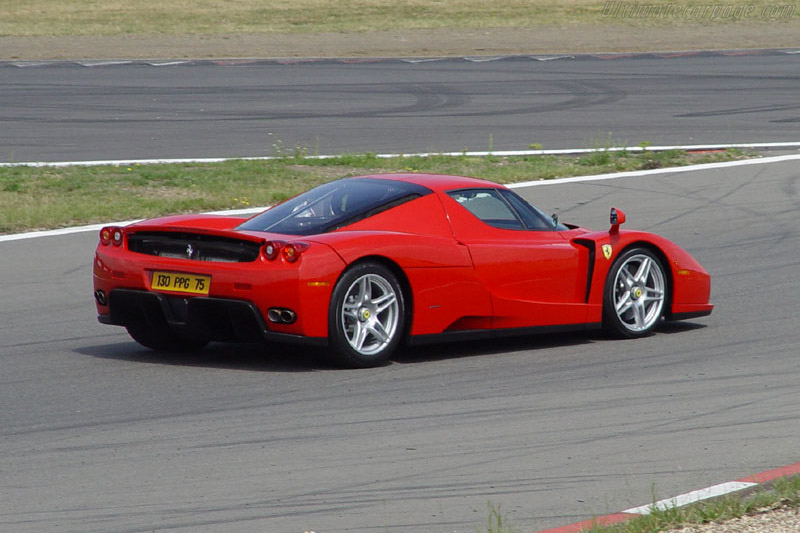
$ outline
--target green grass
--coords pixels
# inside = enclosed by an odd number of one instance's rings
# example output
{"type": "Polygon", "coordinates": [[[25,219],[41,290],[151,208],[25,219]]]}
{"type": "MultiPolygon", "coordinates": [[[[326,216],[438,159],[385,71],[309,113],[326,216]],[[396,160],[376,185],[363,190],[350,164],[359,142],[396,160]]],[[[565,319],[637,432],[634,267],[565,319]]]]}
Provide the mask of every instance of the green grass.
{"type": "Polygon", "coordinates": [[[485,530],[478,531],[480,533],[484,532],[487,533],[519,533],[518,529],[511,526],[502,514],[500,506],[489,502],[488,505],[488,513],[489,513],[487,526],[485,530]]]}
{"type": "MultiPolygon", "coordinates": [[[[480,0],[328,0],[144,0],[133,2],[125,0],[7,0],[0,3],[0,36],[87,35],[180,35],[197,34],[357,32],[406,29],[535,27],[542,25],[567,24],[600,24],[675,25],[737,22],[733,17],[711,19],[707,17],[618,18],[602,16],[605,0],[563,0],[559,2],[538,2],[526,0],[505,0],[499,3],[480,0]]],[[[760,13],[763,6],[777,4],[766,0],[756,0],[746,4],[754,6],[754,13],[760,13]]],[[[709,4],[691,0],[674,0],[669,6],[688,6],[709,4]]],[[[789,15],[800,16],[800,10],[793,10],[789,15]]],[[[756,17],[747,21],[764,21],[756,17]]]]}
{"type": "Polygon", "coordinates": [[[800,509],[800,476],[778,479],[769,487],[744,496],[735,494],[688,506],[654,511],[649,515],[634,518],[624,523],[607,526],[596,526],[588,531],[595,533],[656,533],[693,524],[704,524],[729,520],[781,508],[800,509]]]}
{"type": "Polygon", "coordinates": [[[380,158],[372,154],[347,154],[327,159],[306,158],[302,153],[271,160],[238,160],[209,164],[170,164],[76,167],[0,167],[0,234],[171,214],[270,205],[324,182],[341,177],[375,173],[418,172],[474,176],[504,183],[732,160],[748,156],[737,149],[704,154],[690,154],[679,151],[635,153],[604,151],[581,156],[474,157],[470,156],[441,156],[380,158]]]}

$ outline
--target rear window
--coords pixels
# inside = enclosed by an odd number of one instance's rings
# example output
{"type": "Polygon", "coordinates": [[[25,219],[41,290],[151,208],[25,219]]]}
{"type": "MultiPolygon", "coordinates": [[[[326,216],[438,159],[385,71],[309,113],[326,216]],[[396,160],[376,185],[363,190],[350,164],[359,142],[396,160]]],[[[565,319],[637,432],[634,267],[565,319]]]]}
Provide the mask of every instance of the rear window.
{"type": "Polygon", "coordinates": [[[240,225],[238,229],[243,230],[278,233],[292,235],[312,235],[335,230],[424,195],[431,193],[429,189],[415,184],[391,180],[358,178],[339,180],[322,185],[279,204],[240,225]]]}

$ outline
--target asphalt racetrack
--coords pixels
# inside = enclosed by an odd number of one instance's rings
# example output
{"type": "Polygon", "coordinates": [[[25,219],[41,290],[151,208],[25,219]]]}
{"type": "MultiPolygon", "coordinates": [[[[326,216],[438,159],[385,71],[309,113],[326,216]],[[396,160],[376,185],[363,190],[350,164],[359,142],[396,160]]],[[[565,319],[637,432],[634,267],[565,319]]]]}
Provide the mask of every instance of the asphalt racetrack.
{"type": "Polygon", "coordinates": [[[622,144],[677,145],[797,141],[800,108],[796,93],[800,82],[800,54],[776,52],[739,55],[716,54],[590,58],[521,57],[490,61],[485,58],[411,62],[396,60],[350,63],[339,61],[280,63],[275,61],[98,63],[0,63],[0,162],[264,156],[295,153],[295,148],[318,154],[517,150],[538,144],[545,148],[592,148],[622,144]]]}
{"type": "Polygon", "coordinates": [[[316,353],[295,348],[213,344],[199,354],[161,356],[140,348],[119,328],[97,324],[91,294],[91,259],[97,236],[91,233],[1,242],[0,372],[0,530],[14,532],[279,532],[472,533],[488,521],[487,502],[499,505],[505,518],[523,531],[553,527],[632,507],[798,461],[800,410],[797,304],[800,300],[798,165],[796,161],[578,183],[544,185],[518,190],[540,207],[558,212],[563,220],[602,229],[611,204],[627,211],[628,227],[656,231],[686,247],[712,273],[714,314],[692,322],[669,324],[649,338],[617,342],[598,335],[551,335],[490,342],[430,346],[401,353],[390,366],[365,371],[330,368],[316,353]]]}

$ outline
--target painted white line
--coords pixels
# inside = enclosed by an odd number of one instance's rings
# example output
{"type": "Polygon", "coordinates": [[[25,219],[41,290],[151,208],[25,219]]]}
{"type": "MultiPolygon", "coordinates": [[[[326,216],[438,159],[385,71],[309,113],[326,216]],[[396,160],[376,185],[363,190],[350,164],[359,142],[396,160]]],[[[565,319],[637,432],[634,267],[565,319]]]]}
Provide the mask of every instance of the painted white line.
{"type": "Polygon", "coordinates": [[[623,511],[623,513],[632,514],[648,515],[655,510],[659,510],[663,511],[687,505],[708,499],[721,496],[756,486],[756,483],[740,482],[728,482],[706,488],[694,491],[668,499],[662,500],[649,505],[637,507],[623,511]]]}
{"type": "Polygon", "coordinates": [[[134,62],[131,60],[99,60],[95,61],[78,61],[75,63],[85,67],[98,67],[120,65],[124,65],[131,64],[134,62]]]}
{"type": "Polygon", "coordinates": [[[229,210],[224,210],[208,212],[203,214],[210,215],[231,216],[235,216],[244,215],[249,216],[260,212],[266,209],[266,206],[262,206],[256,207],[229,210]]]}
{"type": "MultiPolygon", "coordinates": [[[[767,164],[795,160],[800,160],[800,154],[735,161],[648,170],[584,176],[517,183],[506,185],[510,188],[518,188],[547,185],[617,179],[620,178],[679,173],[741,166],[767,164]]],[[[0,242],[37,238],[41,237],[56,236],[93,231],[99,231],[102,227],[110,225],[126,225],[136,221],[127,221],[123,222],[112,222],[52,230],[39,231],[8,235],[0,235],[0,242]]],[[[211,212],[206,214],[233,216],[255,214],[267,208],[265,206],[234,210],[227,210],[211,212]]],[[[135,163],[124,162],[120,165],[135,163]]],[[[213,161],[223,161],[223,159],[213,161]]]]}
{"type": "Polygon", "coordinates": [[[155,67],[171,66],[187,64],[191,62],[187,60],[175,60],[173,61],[161,61],[147,62],[148,65],[155,67]]]}
{"type": "MultiPolygon", "coordinates": [[[[97,160],[93,161],[63,162],[37,162],[15,163],[0,163],[0,167],[16,167],[25,166],[34,168],[45,167],[59,168],[62,167],[81,167],[104,166],[126,166],[141,165],[164,164],[201,163],[216,163],[228,161],[237,158],[205,158],[203,159],[160,159],[138,160],[97,160]]],[[[253,158],[242,158],[239,160],[247,160],[253,158]]]]}
{"type": "Polygon", "coordinates": [[[474,57],[464,57],[464,60],[476,63],[490,62],[502,60],[509,56],[476,56],[478,57],[472,56],[474,57]]]}
{"type": "Polygon", "coordinates": [[[24,62],[13,62],[12,65],[16,67],[23,68],[36,67],[51,64],[53,62],[39,61],[26,61],[24,62]]]}
{"type": "Polygon", "coordinates": [[[531,59],[542,62],[557,60],[564,59],[575,59],[575,56],[569,55],[562,55],[560,56],[530,56],[531,59]]]}
{"type": "Polygon", "coordinates": [[[36,231],[9,235],[0,235],[0,242],[30,239],[44,237],[59,236],[71,234],[98,231],[104,227],[113,225],[122,226],[136,222],[139,220],[131,220],[129,221],[104,223],[51,230],[36,231]]]}
{"type": "Polygon", "coordinates": [[[438,57],[436,58],[402,58],[401,61],[414,64],[421,63],[434,62],[443,61],[445,58],[438,57]]]}
{"type": "Polygon", "coordinates": [[[800,160],[800,154],[792,154],[790,155],[753,159],[695,165],[679,167],[670,167],[648,170],[623,172],[595,175],[571,177],[548,180],[541,180],[508,184],[507,188],[522,188],[526,187],[590,181],[611,180],[618,178],[680,173],[742,166],[766,164],[795,160],[800,160]]]}
{"type": "MultiPolygon", "coordinates": [[[[680,145],[650,146],[646,147],[638,146],[599,148],[591,148],[535,150],[451,152],[435,152],[404,154],[375,154],[380,158],[447,156],[460,157],[464,156],[475,157],[485,157],[491,155],[500,157],[583,154],[608,151],[613,152],[625,151],[630,152],[682,150],[683,151],[698,151],[721,150],[730,148],[749,149],[800,149],[800,141],[790,142],[719,144],[680,145]]],[[[100,166],[109,165],[113,166],[163,164],[200,163],[218,163],[232,160],[261,161],[285,159],[285,156],[257,156],[251,157],[183,158],[109,160],[50,162],[26,162],[0,163],[0,167],[16,167],[20,166],[39,167],[100,166]]],[[[334,155],[312,155],[305,158],[312,159],[332,159],[340,156],[334,155]]]]}
{"type": "MultiPolygon", "coordinates": [[[[141,219],[132,220],[117,222],[107,222],[103,223],[50,230],[44,230],[8,235],[0,235],[0,242],[30,239],[44,237],[60,236],[78,233],[91,232],[97,232],[104,227],[109,226],[124,226],[143,220],[141,219]]],[[[215,211],[197,214],[209,215],[228,216],[238,216],[242,215],[249,216],[265,210],[266,206],[228,210],[215,211]]]]}

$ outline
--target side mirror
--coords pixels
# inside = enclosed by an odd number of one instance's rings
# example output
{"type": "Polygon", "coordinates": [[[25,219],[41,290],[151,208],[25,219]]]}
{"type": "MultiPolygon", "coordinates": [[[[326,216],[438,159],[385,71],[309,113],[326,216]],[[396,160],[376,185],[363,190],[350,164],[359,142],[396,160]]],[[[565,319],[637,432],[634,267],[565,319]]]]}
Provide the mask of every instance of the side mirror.
{"type": "Polygon", "coordinates": [[[610,226],[611,224],[610,232],[614,233],[618,231],[621,224],[625,223],[626,219],[626,215],[623,211],[616,208],[612,207],[610,211],[610,226]]]}

